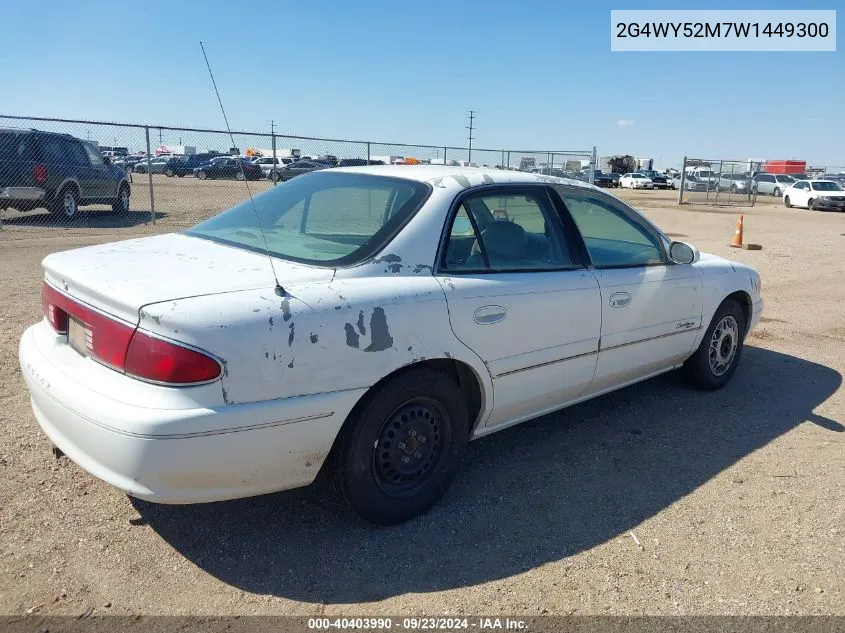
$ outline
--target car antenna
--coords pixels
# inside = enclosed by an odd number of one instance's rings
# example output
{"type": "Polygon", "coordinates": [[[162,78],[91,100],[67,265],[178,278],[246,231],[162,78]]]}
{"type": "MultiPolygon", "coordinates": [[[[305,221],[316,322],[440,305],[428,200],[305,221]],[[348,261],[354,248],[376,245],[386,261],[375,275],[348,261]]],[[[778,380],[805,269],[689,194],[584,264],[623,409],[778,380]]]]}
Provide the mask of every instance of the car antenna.
{"type": "MultiPolygon", "coordinates": [[[[266,254],[268,259],[275,282],[275,293],[281,296],[285,296],[285,291],[279,282],[273,263],[273,259],[270,253],[265,233],[261,224],[261,220],[250,189],[243,167],[243,160],[238,160],[239,167],[256,219],[257,224],[263,240],[266,254]]],[[[202,41],[200,41],[201,50],[211,79],[230,139],[232,148],[236,147],[235,141],[229,125],[228,120],[205,49],[202,41]]]]}

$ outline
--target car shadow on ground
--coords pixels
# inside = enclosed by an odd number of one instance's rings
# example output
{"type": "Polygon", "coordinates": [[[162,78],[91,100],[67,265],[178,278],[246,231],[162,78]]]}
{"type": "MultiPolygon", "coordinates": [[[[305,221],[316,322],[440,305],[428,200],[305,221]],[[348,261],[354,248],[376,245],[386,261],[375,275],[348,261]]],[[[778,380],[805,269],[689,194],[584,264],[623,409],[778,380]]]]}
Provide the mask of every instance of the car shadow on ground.
{"type": "MultiPolygon", "coordinates": [[[[81,208],[71,219],[60,215],[53,215],[45,210],[37,210],[20,214],[16,214],[11,217],[6,217],[4,211],[3,225],[14,226],[48,227],[65,228],[118,228],[138,226],[151,222],[152,217],[149,209],[133,209],[125,213],[116,214],[104,209],[102,210],[81,208]]],[[[156,221],[165,218],[168,214],[156,211],[156,221]]]]}
{"type": "Polygon", "coordinates": [[[321,480],[306,489],[243,500],[193,506],[163,506],[132,499],[144,522],[194,564],[224,582],[247,591],[318,603],[360,603],[412,592],[427,592],[467,586],[507,577],[587,550],[623,533],[676,502],[742,458],[807,420],[835,433],[845,430],[838,422],[816,415],[813,410],[839,388],[843,376],[828,367],[760,348],[747,347],[733,381],[719,392],[690,391],[675,372],[472,442],[460,472],[444,499],[424,516],[392,528],[369,526],[345,509],[321,480]]]}

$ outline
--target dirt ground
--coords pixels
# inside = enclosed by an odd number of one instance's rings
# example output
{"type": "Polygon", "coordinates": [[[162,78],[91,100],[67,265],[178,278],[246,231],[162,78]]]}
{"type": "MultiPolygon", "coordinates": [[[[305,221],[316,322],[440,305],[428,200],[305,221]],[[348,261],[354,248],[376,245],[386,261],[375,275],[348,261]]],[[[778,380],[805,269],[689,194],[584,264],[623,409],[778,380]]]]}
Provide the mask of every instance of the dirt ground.
{"type": "Polygon", "coordinates": [[[305,489],[246,500],[188,507],[158,506],[134,500],[96,480],[64,458],[56,461],[32,416],[17,360],[17,343],[25,327],[40,318],[39,261],[49,252],[164,230],[200,211],[234,201],[233,183],[209,183],[208,198],[185,200],[188,213],[178,217],[179,192],[194,186],[175,179],[156,196],[165,214],[155,228],[141,224],[149,211],[136,188],[137,223],[120,229],[92,213],[75,227],[50,228],[33,219],[6,220],[0,240],[0,570],[0,613],[65,614],[99,613],[168,614],[520,614],[845,614],[845,389],[845,215],[784,208],[775,199],[762,199],[755,209],[677,208],[673,192],[622,192],[674,237],[756,267],[762,274],[766,310],[731,384],[714,394],[691,391],[670,374],[473,442],[459,475],[441,503],[425,516],[392,529],[367,526],[345,509],[321,482],[305,489]],[[738,212],[745,212],[745,241],[762,244],[762,251],[728,249],[738,212]]]}

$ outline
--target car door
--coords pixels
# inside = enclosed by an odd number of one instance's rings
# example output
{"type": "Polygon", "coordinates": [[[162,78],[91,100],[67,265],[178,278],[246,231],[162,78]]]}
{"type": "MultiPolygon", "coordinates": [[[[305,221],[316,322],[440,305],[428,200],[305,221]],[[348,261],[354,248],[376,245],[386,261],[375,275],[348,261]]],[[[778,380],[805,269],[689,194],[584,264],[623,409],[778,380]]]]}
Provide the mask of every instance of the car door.
{"type": "Polygon", "coordinates": [[[559,407],[579,397],[590,384],[595,369],[601,318],[600,292],[595,277],[585,268],[572,227],[563,223],[546,186],[541,185],[495,186],[472,189],[458,197],[452,208],[436,276],[446,296],[453,333],[485,362],[494,386],[492,413],[485,424],[492,427],[519,421],[559,407]]]}
{"type": "Polygon", "coordinates": [[[809,195],[809,186],[807,182],[803,181],[797,183],[789,194],[791,204],[795,206],[807,206],[809,195]]]}
{"type": "Polygon", "coordinates": [[[95,147],[89,143],[82,142],[81,144],[87,155],[91,170],[92,188],[95,197],[102,199],[116,198],[118,181],[113,171],[110,166],[106,164],[101,152],[95,147]]]}
{"type": "Polygon", "coordinates": [[[664,240],[657,230],[634,210],[617,199],[600,192],[584,188],[561,186],[556,189],[578,229],[601,291],[601,337],[596,373],[588,392],[595,394],[636,381],[677,365],[689,357],[702,322],[701,278],[694,266],[670,263],[667,257],[664,240]]]}
{"type": "Polygon", "coordinates": [[[64,152],[68,157],[68,176],[74,176],[79,186],[80,197],[83,203],[99,197],[100,186],[97,179],[97,173],[92,166],[88,153],[83,146],[83,143],[75,139],[63,139],[64,148],[64,152]]]}

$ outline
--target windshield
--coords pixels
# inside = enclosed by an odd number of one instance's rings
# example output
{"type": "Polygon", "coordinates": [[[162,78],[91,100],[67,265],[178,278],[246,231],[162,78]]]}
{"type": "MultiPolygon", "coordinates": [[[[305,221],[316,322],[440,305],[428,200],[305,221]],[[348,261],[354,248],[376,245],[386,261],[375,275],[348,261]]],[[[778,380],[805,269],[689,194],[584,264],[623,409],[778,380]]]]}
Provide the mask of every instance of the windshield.
{"type": "Polygon", "coordinates": [[[813,190],[820,191],[843,191],[842,187],[835,182],[825,181],[813,181],[812,186],[813,190]]]}
{"type": "Polygon", "coordinates": [[[783,182],[790,183],[795,182],[795,179],[790,176],[782,175],[777,175],[779,176],[775,176],[776,181],[779,182],[783,182]]]}
{"type": "MultiPolygon", "coordinates": [[[[254,202],[270,253],[282,259],[324,266],[344,266],[359,263],[379,250],[403,227],[427,198],[431,190],[427,184],[415,181],[362,174],[333,173],[321,170],[298,177],[255,196],[254,202]]],[[[189,229],[187,234],[259,252],[266,252],[251,201],[247,199],[227,211],[189,229]]]]}

